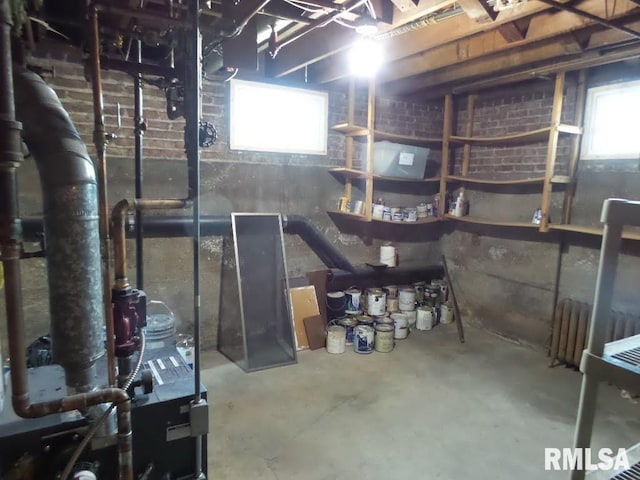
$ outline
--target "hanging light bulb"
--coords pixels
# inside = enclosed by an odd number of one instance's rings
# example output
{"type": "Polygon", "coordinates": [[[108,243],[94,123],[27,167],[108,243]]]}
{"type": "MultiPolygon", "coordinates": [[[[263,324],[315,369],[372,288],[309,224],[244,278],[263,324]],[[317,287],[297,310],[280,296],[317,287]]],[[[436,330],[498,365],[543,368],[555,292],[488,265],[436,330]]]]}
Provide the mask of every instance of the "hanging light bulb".
{"type": "Polygon", "coordinates": [[[369,77],[374,75],[383,62],[383,54],[381,45],[372,38],[368,37],[363,37],[354,43],[349,53],[349,62],[351,73],[357,76],[369,77]]]}

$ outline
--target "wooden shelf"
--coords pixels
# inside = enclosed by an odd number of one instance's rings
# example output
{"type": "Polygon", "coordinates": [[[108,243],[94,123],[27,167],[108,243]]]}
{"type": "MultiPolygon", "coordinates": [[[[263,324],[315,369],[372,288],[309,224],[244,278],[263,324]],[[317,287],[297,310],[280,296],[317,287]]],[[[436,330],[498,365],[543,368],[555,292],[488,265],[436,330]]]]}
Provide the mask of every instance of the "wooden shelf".
{"type": "Polygon", "coordinates": [[[369,133],[368,129],[365,127],[347,123],[342,123],[331,126],[331,130],[349,136],[364,136],[369,133]]]}
{"type": "MultiPolygon", "coordinates": [[[[598,236],[603,236],[603,228],[597,227],[584,226],[569,224],[550,224],[549,227],[551,230],[564,231],[583,234],[598,236]]],[[[634,232],[623,232],[622,237],[623,239],[632,240],[640,240],[640,233],[634,232]]]]}
{"type": "MultiPolygon", "coordinates": [[[[396,182],[421,183],[426,183],[439,182],[441,177],[432,177],[423,179],[419,179],[399,177],[387,176],[376,174],[372,174],[371,176],[374,180],[396,182]]],[[[365,179],[369,177],[368,173],[355,169],[350,169],[342,167],[328,169],[330,172],[338,176],[343,176],[346,178],[354,178],[365,179]]]]}
{"type": "Polygon", "coordinates": [[[329,172],[336,175],[336,176],[340,176],[346,178],[356,178],[367,179],[367,173],[360,170],[346,168],[342,167],[334,168],[329,169],[329,172]]]}
{"type": "Polygon", "coordinates": [[[423,147],[428,146],[441,148],[443,143],[442,138],[412,136],[390,133],[379,130],[374,130],[374,137],[375,141],[388,141],[403,144],[423,147]]]}
{"type": "Polygon", "coordinates": [[[466,183],[472,183],[490,185],[511,185],[534,184],[542,184],[546,178],[540,177],[524,179],[508,180],[500,180],[484,179],[460,176],[450,175],[446,179],[466,183]]]}
{"type": "Polygon", "coordinates": [[[349,212],[336,211],[332,210],[326,212],[330,215],[333,215],[344,218],[350,220],[352,220],[366,222],[368,221],[365,216],[349,212]]]}
{"type": "Polygon", "coordinates": [[[538,230],[540,225],[524,222],[517,222],[505,221],[489,220],[477,218],[470,216],[456,217],[448,214],[444,216],[448,220],[452,220],[461,222],[474,224],[494,226],[501,227],[507,227],[528,228],[538,230]]]}
{"type": "MultiPolygon", "coordinates": [[[[552,126],[520,133],[501,136],[489,137],[477,137],[451,136],[449,140],[453,143],[467,144],[472,145],[498,146],[519,145],[547,141],[553,128],[552,126]]],[[[578,134],[582,133],[582,129],[572,125],[562,124],[558,126],[559,133],[572,134],[578,134]]]]}
{"type": "Polygon", "coordinates": [[[375,180],[397,182],[422,183],[426,183],[439,182],[441,177],[432,177],[420,179],[406,178],[400,177],[386,176],[377,174],[373,174],[372,177],[375,180]]]}
{"type": "Polygon", "coordinates": [[[372,218],[372,222],[376,223],[380,223],[396,225],[402,225],[406,226],[417,225],[422,225],[431,223],[435,223],[440,221],[440,219],[436,217],[427,217],[423,218],[418,218],[416,222],[394,221],[384,220],[376,218],[372,218]]]}
{"type": "Polygon", "coordinates": [[[558,184],[568,184],[572,182],[572,180],[571,176],[565,175],[556,175],[551,178],[551,183],[558,184]]]}

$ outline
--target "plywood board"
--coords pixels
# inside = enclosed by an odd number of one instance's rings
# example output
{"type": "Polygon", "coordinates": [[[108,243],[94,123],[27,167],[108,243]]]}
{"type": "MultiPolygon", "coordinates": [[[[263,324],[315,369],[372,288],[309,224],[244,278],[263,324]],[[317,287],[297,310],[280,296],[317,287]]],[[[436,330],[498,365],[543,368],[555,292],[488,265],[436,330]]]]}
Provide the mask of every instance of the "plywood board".
{"type": "Polygon", "coordinates": [[[305,329],[309,343],[310,350],[316,350],[325,346],[326,329],[326,324],[323,317],[320,315],[316,315],[316,316],[304,318],[305,329]]]}
{"type": "Polygon", "coordinates": [[[293,288],[289,289],[291,300],[292,315],[296,339],[296,349],[300,350],[309,348],[309,343],[304,324],[304,318],[320,315],[319,309],[314,286],[305,286],[303,287],[293,288]]]}

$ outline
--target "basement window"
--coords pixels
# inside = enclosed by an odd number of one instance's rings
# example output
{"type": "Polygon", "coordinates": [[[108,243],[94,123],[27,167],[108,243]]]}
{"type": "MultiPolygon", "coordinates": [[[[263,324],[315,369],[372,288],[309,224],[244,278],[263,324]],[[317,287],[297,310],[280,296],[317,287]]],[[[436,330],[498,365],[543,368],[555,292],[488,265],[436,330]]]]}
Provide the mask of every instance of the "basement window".
{"type": "Polygon", "coordinates": [[[230,98],[230,149],[235,150],[242,150],[299,154],[327,155],[328,120],[328,94],[324,92],[239,80],[232,80],[230,98]]]}
{"type": "Polygon", "coordinates": [[[640,109],[640,80],[597,87],[588,89],[586,102],[584,132],[582,143],[581,158],[589,160],[623,159],[635,159],[640,157],[640,135],[638,131],[637,116],[640,109]]]}

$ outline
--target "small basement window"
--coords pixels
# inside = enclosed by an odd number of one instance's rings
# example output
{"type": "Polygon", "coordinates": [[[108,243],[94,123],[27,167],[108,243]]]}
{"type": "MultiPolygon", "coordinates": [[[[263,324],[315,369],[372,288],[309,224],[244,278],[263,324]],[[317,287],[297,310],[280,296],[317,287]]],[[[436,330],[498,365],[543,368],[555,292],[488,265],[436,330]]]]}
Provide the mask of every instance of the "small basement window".
{"type": "Polygon", "coordinates": [[[619,159],[635,159],[640,157],[640,137],[637,120],[640,109],[640,80],[591,88],[587,92],[584,130],[581,153],[581,158],[589,160],[619,159]]]}
{"type": "Polygon", "coordinates": [[[235,150],[242,150],[304,154],[327,155],[328,120],[328,94],[324,92],[239,80],[232,80],[230,98],[230,149],[235,150]]]}

